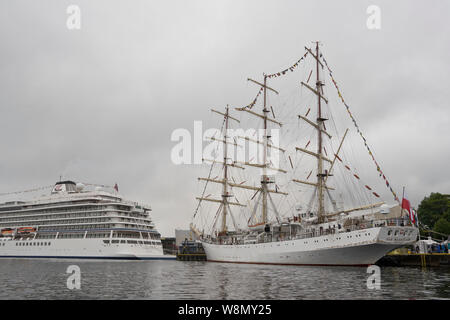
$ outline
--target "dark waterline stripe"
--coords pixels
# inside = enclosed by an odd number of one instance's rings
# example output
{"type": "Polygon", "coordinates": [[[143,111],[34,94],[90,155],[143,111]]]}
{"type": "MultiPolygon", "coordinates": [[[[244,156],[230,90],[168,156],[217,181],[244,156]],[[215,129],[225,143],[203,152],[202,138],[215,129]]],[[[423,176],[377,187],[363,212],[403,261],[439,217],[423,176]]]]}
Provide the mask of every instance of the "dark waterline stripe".
{"type": "Polygon", "coordinates": [[[99,259],[106,260],[104,259],[111,260],[176,260],[176,257],[122,257],[105,257],[85,256],[0,256],[0,258],[27,258],[31,259],[35,258],[42,259],[40,258],[49,259],[99,259]]]}
{"type": "Polygon", "coordinates": [[[366,267],[372,265],[370,264],[306,264],[286,263],[277,263],[257,262],[250,262],[230,261],[208,260],[210,259],[206,260],[209,262],[222,263],[226,263],[247,264],[253,264],[270,265],[274,265],[295,266],[342,266],[361,267],[366,267]]]}

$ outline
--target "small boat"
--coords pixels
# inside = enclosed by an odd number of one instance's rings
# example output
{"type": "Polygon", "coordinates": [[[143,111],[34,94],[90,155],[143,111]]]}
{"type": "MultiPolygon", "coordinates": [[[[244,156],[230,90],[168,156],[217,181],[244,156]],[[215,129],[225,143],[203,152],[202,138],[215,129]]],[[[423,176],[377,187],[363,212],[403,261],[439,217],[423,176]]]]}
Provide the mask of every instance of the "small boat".
{"type": "Polygon", "coordinates": [[[14,230],[11,228],[3,228],[5,229],[1,229],[1,234],[2,236],[6,236],[13,235],[14,230]]]}
{"type": "Polygon", "coordinates": [[[257,223],[252,225],[248,225],[249,230],[256,231],[263,230],[265,229],[266,223],[264,222],[260,222],[262,223],[257,223]]]}
{"type": "Polygon", "coordinates": [[[20,227],[22,228],[18,228],[17,233],[20,234],[27,234],[36,232],[36,228],[34,227],[20,227]]]}

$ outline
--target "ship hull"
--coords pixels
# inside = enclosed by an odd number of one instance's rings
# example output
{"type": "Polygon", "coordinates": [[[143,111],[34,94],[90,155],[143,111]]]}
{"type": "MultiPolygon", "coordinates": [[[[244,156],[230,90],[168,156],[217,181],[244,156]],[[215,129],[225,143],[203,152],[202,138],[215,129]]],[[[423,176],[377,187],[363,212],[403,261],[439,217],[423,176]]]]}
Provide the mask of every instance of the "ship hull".
{"type": "Polygon", "coordinates": [[[2,239],[0,242],[0,258],[38,258],[79,259],[110,259],[133,260],[174,260],[176,256],[164,255],[161,245],[146,245],[122,243],[118,244],[106,244],[100,239],[66,239],[22,240],[2,239]]]}
{"type": "Polygon", "coordinates": [[[203,242],[208,261],[219,262],[265,264],[333,266],[365,266],[373,264],[387,253],[396,248],[412,243],[416,240],[418,231],[412,227],[379,227],[342,233],[332,234],[311,238],[298,239],[254,244],[230,245],[215,244],[203,242]]]}

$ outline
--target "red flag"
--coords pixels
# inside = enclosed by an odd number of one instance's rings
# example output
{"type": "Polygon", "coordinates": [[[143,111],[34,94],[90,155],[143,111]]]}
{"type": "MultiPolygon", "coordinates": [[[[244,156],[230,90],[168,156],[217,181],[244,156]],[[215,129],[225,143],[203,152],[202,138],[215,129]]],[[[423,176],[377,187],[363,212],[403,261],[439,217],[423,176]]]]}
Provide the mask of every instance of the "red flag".
{"type": "Polygon", "coordinates": [[[117,182],[114,187],[114,189],[117,191],[115,192],[119,192],[117,182]]]}
{"type": "Polygon", "coordinates": [[[412,223],[414,224],[414,220],[413,215],[411,208],[410,202],[404,197],[403,196],[402,203],[402,209],[406,210],[408,212],[408,216],[412,223]]]}
{"type": "Polygon", "coordinates": [[[410,212],[410,204],[409,200],[408,200],[405,198],[403,198],[402,201],[402,209],[405,209],[409,214],[410,212]]]}

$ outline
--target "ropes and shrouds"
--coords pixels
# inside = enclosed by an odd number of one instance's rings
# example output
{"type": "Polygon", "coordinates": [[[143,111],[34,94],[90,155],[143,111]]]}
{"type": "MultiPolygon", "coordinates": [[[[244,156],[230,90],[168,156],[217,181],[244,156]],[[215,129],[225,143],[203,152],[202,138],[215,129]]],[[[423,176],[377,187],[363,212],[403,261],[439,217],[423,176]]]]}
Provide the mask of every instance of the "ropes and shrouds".
{"type": "MultiPolygon", "coordinates": [[[[43,190],[50,189],[54,187],[54,185],[49,185],[51,186],[46,186],[30,189],[19,191],[3,193],[0,193],[0,196],[5,196],[10,195],[27,193],[40,191],[43,190]]],[[[100,184],[82,183],[84,185],[100,187],[107,188],[113,188],[115,187],[100,184]]]]}
{"type": "Polygon", "coordinates": [[[256,103],[258,98],[261,94],[263,91],[263,87],[261,87],[256,96],[253,100],[249,105],[245,106],[245,108],[247,108],[251,109],[256,103]]]}
{"type": "MultiPolygon", "coordinates": [[[[193,216],[193,220],[195,218],[197,214],[200,207],[202,201],[200,200],[199,200],[195,211],[193,216]]],[[[212,178],[211,177],[212,170],[214,166],[215,162],[213,162],[210,167],[208,175],[208,179],[212,178]]],[[[204,186],[202,194],[202,199],[205,195],[205,192],[208,185],[208,182],[206,182],[204,186]]],[[[223,131],[225,123],[226,118],[224,116],[223,124],[222,122],[221,132],[223,131]]]]}
{"type": "Polygon", "coordinates": [[[282,75],[284,75],[289,71],[293,72],[295,68],[299,65],[302,60],[305,59],[308,54],[308,51],[306,51],[304,55],[296,62],[293,65],[286,69],[282,71],[268,75],[265,75],[267,78],[278,77],[282,75]]]}
{"type": "MultiPolygon", "coordinates": [[[[336,157],[344,166],[357,180],[361,181],[360,177],[355,173],[353,172],[349,166],[344,164],[342,159],[336,154],[335,155],[336,157]]],[[[372,188],[370,186],[366,185],[364,185],[366,189],[370,191],[374,196],[378,198],[380,197],[378,193],[374,192],[372,188]]]]}
{"type": "Polygon", "coordinates": [[[397,202],[400,203],[399,198],[390,185],[388,181],[376,160],[374,156],[367,143],[366,139],[359,128],[359,127],[355,119],[352,114],[348,105],[345,101],[340,91],[337,83],[334,79],[332,75],[332,71],[329,67],[327,63],[327,62],[323,56],[321,56],[321,57],[327,68],[329,72],[329,75],[337,91],[338,95],[342,102],[345,106],[350,117],[357,131],[363,140],[364,144],[376,166],[378,172],[385,182],[387,186],[397,202]]]}
{"type": "Polygon", "coordinates": [[[40,187],[31,189],[30,189],[19,191],[4,193],[0,193],[0,196],[2,196],[18,194],[26,193],[39,191],[41,190],[45,190],[53,187],[53,185],[49,186],[40,187]]]}
{"type": "Polygon", "coordinates": [[[88,186],[92,186],[105,188],[109,188],[114,189],[114,187],[112,186],[105,185],[99,184],[83,183],[81,183],[88,186]]]}
{"type": "MultiPolygon", "coordinates": [[[[305,59],[308,54],[308,50],[302,57],[291,66],[284,70],[279,72],[268,75],[264,75],[265,77],[270,78],[275,78],[284,75],[289,71],[293,72],[295,68],[297,68],[301,61],[305,59]]],[[[250,104],[244,107],[244,108],[248,108],[250,109],[256,104],[257,100],[262,93],[263,91],[263,87],[261,87],[258,92],[256,96],[250,104]]]]}

